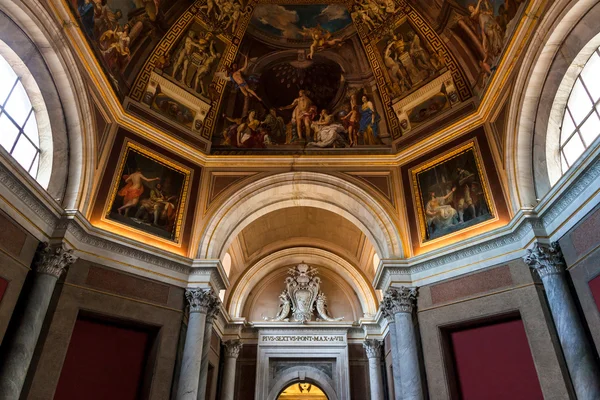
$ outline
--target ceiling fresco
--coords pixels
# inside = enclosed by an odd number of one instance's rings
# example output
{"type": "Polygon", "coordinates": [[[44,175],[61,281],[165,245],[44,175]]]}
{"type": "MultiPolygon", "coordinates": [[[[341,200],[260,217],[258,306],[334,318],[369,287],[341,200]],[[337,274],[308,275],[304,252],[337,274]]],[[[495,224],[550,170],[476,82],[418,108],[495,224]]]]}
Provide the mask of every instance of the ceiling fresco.
{"type": "Polygon", "coordinates": [[[318,1],[226,0],[69,0],[72,11],[79,19],[79,25],[98,61],[127,110],[160,126],[167,132],[214,154],[358,153],[377,154],[391,152],[393,143],[408,135],[414,135],[448,116],[457,115],[463,104],[477,102],[483,94],[524,12],[526,0],[428,0],[413,3],[402,0],[361,0],[324,3],[318,1]]]}

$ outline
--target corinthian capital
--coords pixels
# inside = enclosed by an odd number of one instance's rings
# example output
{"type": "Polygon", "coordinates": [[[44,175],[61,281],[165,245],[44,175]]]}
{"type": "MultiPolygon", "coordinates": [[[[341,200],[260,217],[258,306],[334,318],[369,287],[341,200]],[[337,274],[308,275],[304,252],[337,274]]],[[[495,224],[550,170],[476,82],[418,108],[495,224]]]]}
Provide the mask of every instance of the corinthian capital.
{"type": "Polygon", "coordinates": [[[531,250],[529,249],[523,259],[528,266],[536,271],[541,278],[553,274],[560,274],[564,272],[566,265],[558,242],[554,242],[549,245],[541,244],[536,242],[531,250]]]}
{"type": "Polygon", "coordinates": [[[58,245],[51,245],[46,242],[44,242],[39,245],[36,262],[36,266],[38,273],[48,274],[59,278],[65,269],[76,261],[77,257],[73,255],[73,249],[66,249],[62,243],[58,245]]]}
{"type": "Polygon", "coordinates": [[[390,288],[385,294],[380,306],[384,316],[390,320],[393,320],[395,314],[400,313],[412,313],[413,309],[414,309],[417,297],[417,288],[409,288],[403,286],[399,288],[390,288]]]}
{"type": "Polygon", "coordinates": [[[239,358],[238,357],[240,352],[243,345],[240,340],[230,340],[225,342],[224,341],[225,351],[225,357],[239,358]]]}
{"type": "Polygon", "coordinates": [[[209,289],[192,288],[190,289],[186,289],[185,296],[189,304],[191,313],[195,312],[199,312],[207,314],[219,306],[220,302],[219,298],[209,289]]]}
{"type": "Polygon", "coordinates": [[[381,354],[382,342],[378,340],[374,339],[367,339],[363,342],[363,346],[366,352],[368,358],[377,358],[381,357],[381,354]]]}

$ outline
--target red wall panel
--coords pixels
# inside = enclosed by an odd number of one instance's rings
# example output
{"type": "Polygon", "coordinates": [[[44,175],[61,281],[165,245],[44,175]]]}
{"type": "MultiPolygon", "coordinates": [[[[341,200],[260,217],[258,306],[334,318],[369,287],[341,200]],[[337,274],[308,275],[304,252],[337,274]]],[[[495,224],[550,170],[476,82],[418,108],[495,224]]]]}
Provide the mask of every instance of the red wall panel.
{"type": "Polygon", "coordinates": [[[600,276],[599,276],[589,281],[589,286],[598,309],[600,312],[600,276]]]}
{"type": "Polygon", "coordinates": [[[65,400],[73,400],[77,399],[96,400],[106,399],[117,400],[133,400],[139,398],[139,395],[148,346],[151,339],[148,332],[117,326],[111,324],[83,319],[78,319],[75,325],[54,399],[65,400]]]}
{"type": "Polygon", "coordinates": [[[482,399],[491,400],[529,400],[544,399],[541,390],[523,324],[520,319],[456,331],[450,334],[450,338],[453,349],[456,372],[460,386],[459,391],[463,400],[478,400],[482,399]]]}
{"type": "Polygon", "coordinates": [[[0,277],[0,303],[4,295],[8,285],[8,281],[3,278],[0,277]]]}

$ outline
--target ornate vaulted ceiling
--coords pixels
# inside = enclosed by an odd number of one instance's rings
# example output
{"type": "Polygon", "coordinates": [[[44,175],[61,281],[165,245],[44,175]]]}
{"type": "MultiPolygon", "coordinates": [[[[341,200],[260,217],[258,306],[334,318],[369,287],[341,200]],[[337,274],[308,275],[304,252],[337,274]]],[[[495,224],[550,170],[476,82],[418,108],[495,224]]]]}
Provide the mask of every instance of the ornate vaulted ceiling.
{"type": "Polygon", "coordinates": [[[199,151],[215,154],[285,154],[289,153],[328,154],[384,154],[399,150],[402,141],[427,135],[462,118],[475,110],[497,68],[526,7],[526,0],[432,0],[408,2],[403,0],[294,1],[252,0],[68,0],[81,29],[126,112],[148,122],[171,137],[196,147],[199,151]]]}

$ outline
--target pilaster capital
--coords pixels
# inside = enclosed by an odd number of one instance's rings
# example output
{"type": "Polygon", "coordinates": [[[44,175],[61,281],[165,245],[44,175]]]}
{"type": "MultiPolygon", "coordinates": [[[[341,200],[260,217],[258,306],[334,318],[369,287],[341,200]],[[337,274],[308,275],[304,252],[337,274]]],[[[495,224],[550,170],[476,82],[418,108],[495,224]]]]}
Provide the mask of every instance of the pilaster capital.
{"type": "Polygon", "coordinates": [[[389,288],[385,294],[380,306],[383,315],[389,320],[393,320],[396,313],[412,313],[413,309],[415,308],[417,296],[417,288],[409,288],[403,286],[399,288],[389,288]]]}
{"type": "Polygon", "coordinates": [[[243,346],[242,342],[239,340],[231,340],[224,342],[225,350],[225,357],[236,358],[238,358],[240,352],[243,346]]]}
{"type": "Polygon", "coordinates": [[[66,268],[74,263],[77,259],[77,257],[73,255],[73,249],[66,249],[63,243],[55,245],[51,245],[46,242],[40,243],[35,264],[38,273],[48,274],[59,278],[66,268]]]}
{"type": "Polygon", "coordinates": [[[367,356],[369,359],[374,358],[380,358],[381,356],[381,349],[383,345],[382,341],[374,339],[366,339],[363,343],[363,348],[365,349],[367,356]]]}
{"type": "Polygon", "coordinates": [[[537,271],[538,275],[542,278],[554,274],[561,274],[565,271],[566,265],[563,255],[558,242],[554,242],[549,245],[543,244],[536,242],[532,249],[528,249],[526,254],[523,258],[526,264],[531,268],[537,271]]]}
{"type": "Polygon", "coordinates": [[[199,312],[203,313],[208,314],[210,309],[211,310],[218,307],[220,303],[220,299],[209,289],[193,288],[188,288],[185,292],[185,296],[189,304],[190,308],[190,313],[199,312]]]}

